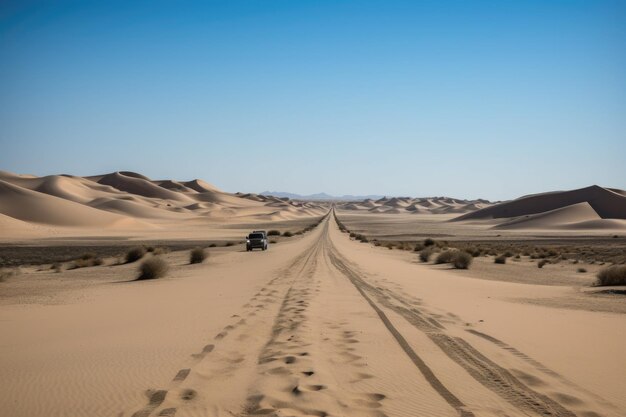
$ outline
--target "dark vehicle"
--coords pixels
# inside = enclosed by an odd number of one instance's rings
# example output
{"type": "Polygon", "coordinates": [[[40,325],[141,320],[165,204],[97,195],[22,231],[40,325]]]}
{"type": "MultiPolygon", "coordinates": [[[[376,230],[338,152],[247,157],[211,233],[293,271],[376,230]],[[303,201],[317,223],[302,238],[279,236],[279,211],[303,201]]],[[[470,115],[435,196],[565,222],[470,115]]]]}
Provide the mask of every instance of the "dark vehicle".
{"type": "Polygon", "coordinates": [[[255,231],[247,236],[246,241],[246,250],[249,251],[253,250],[255,248],[259,248],[263,250],[267,250],[268,246],[268,242],[266,234],[264,231],[255,231]]]}

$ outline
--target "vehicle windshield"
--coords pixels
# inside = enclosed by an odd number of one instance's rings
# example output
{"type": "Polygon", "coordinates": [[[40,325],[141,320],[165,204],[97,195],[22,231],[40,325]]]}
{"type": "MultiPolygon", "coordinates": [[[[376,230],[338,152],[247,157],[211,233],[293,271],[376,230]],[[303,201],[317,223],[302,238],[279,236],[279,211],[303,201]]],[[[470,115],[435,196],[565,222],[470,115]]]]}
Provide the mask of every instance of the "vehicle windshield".
{"type": "Polygon", "coordinates": [[[250,234],[249,237],[251,239],[261,239],[263,238],[263,234],[257,233],[252,233],[254,234],[250,234]]]}

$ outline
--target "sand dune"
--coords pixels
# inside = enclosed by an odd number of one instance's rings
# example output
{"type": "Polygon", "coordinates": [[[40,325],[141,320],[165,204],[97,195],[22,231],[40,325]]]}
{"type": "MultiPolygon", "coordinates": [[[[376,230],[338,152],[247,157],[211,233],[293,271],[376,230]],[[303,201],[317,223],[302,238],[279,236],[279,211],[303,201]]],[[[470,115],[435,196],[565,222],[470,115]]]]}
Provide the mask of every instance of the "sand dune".
{"type": "Polygon", "coordinates": [[[598,186],[592,186],[570,191],[561,191],[530,195],[477,210],[453,219],[453,221],[472,221],[503,220],[492,227],[500,229],[565,229],[574,230],[579,229],[618,230],[624,228],[624,222],[615,220],[626,220],[626,192],[619,190],[603,188],[598,186]]]}
{"type": "Polygon", "coordinates": [[[583,202],[537,214],[527,215],[514,218],[496,226],[496,228],[533,228],[562,227],[571,224],[575,224],[581,222],[597,220],[602,219],[595,210],[590,206],[588,202],[583,202]]]}
{"type": "MultiPolygon", "coordinates": [[[[30,233],[29,223],[56,226],[55,233],[78,234],[78,228],[92,229],[105,227],[118,230],[128,227],[134,230],[138,228],[168,230],[177,230],[180,224],[184,224],[195,217],[202,219],[222,222],[230,218],[241,222],[256,221],[260,218],[273,219],[296,219],[300,217],[319,216],[327,210],[318,203],[295,203],[284,199],[227,193],[204,181],[196,179],[191,181],[159,180],[154,181],[143,175],[134,172],[126,171],[87,177],[64,175],[54,175],[43,177],[20,175],[0,171],[0,212],[5,218],[2,223],[7,227],[0,228],[0,238],[18,238],[24,233],[30,233]],[[61,231],[57,227],[70,227],[74,229],[61,231]]],[[[38,228],[41,235],[44,229],[38,228]]]]}
{"type": "Polygon", "coordinates": [[[478,211],[461,216],[456,220],[465,220],[509,218],[541,213],[580,203],[587,202],[596,213],[602,218],[626,219],[626,196],[622,193],[594,185],[589,187],[568,191],[561,191],[530,195],[482,209],[478,211]]]}
{"type": "Polygon", "coordinates": [[[124,217],[92,208],[72,201],[22,188],[4,181],[0,180],[0,213],[24,221],[47,224],[70,226],[110,226],[124,219],[124,217]]]}
{"type": "Polygon", "coordinates": [[[463,200],[446,197],[420,198],[398,197],[389,198],[385,197],[374,201],[369,199],[359,202],[349,202],[341,204],[337,207],[342,210],[363,211],[367,210],[371,213],[398,214],[406,213],[419,214],[436,214],[467,213],[491,205],[487,200],[463,200]]]}

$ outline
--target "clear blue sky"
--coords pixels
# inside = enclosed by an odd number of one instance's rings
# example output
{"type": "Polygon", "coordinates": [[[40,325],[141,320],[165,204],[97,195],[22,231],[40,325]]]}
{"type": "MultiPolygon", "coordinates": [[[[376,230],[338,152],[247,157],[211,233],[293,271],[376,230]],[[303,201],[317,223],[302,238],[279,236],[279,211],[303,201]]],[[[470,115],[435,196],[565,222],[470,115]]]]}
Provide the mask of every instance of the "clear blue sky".
{"type": "Polygon", "coordinates": [[[333,194],[442,195],[507,199],[528,193],[592,185],[626,188],[626,1],[583,1],[234,1],[5,1],[0,2],[0,169],[39,175],[66,173],[84,175],[130,169],[155,178],[204,179],[228,191],[282,190],[303,193],[325,191],[333,194]]]}

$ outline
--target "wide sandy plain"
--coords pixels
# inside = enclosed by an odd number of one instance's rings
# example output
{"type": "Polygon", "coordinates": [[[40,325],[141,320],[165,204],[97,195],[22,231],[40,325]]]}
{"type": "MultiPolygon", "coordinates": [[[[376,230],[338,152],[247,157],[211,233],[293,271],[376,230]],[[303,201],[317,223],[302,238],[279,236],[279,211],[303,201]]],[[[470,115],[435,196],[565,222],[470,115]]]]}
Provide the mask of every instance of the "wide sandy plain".
{"type": "MultiPolygon", "coordinates": [[[[22,268],[22,273],[2,283],[0,302],[0,370],[0,411],[8,416],[379,416],[626,416],[626,317],[621,296],[599,296],[591,286],[597,265],[587,265],[588,274],[577,274],[574,265],[552,265],[540,270],[531,262],[508,263],[495,272],[492,263],[478,258],[470,271],[453,270],[445,266],[419,263],[415,254],[357,242],[341,231],[331,213],[314,229],[300,236],[280,240],[266,252],[245,252],[241,246],[210,248],[210,257],[204,264],[188,265],[188,251],[176,251],[163,255],[171,267],[168,277],[152,281],[135,281],[137,264],[117,265],[117,259],[105,259],[105,265],[56,273],[39,267],[22,268]]],[[[423,237],[477,239],[503,237],[515,239],[515,234],[443,222],[427,216],[371,215],[337,211],[338,218],[348,226],[381,238],[423,237]]],[[[238,238],[248,225],[224,226],[207,236],[214,240],[238,238]]],[[[77,244],[57,238],[54,244],[77,244]]],[[[278,228],[296,227],[284,221],[278,228]]],[[[548,238],[568,237],[550,232],[548,238]]],[[[543,235],[518,238],[545,239],[543,235]]],[[[261,225],[270,230],[272,222],[261,225]]]]}

